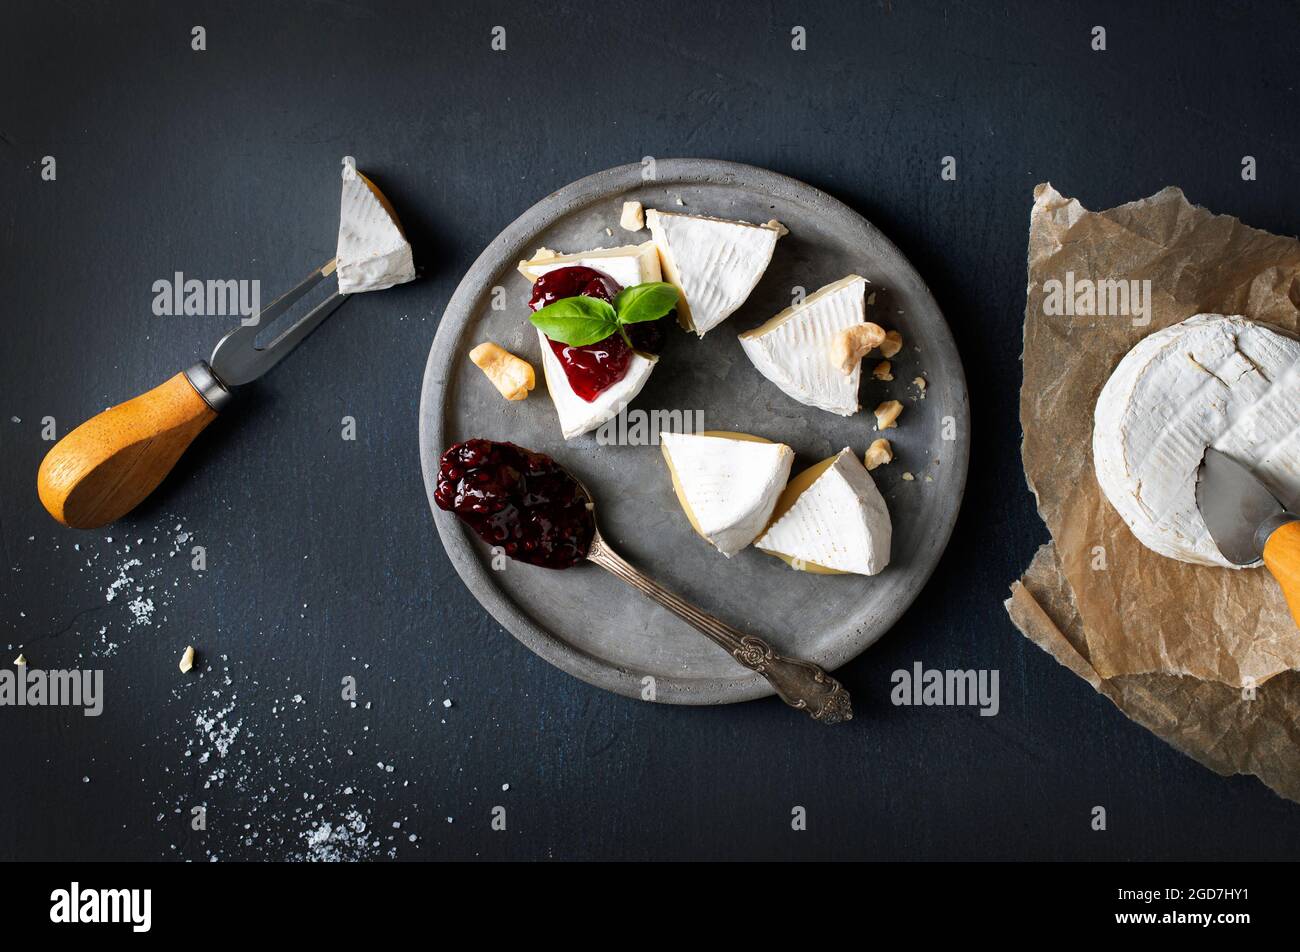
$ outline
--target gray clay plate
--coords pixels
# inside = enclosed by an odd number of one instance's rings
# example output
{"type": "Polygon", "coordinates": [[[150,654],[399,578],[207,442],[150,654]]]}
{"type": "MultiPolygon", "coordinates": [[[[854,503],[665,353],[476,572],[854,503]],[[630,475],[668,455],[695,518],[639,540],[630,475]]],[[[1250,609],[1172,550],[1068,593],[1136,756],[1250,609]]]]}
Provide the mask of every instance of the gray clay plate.
{"type": "MultiPolygon", "coordinates": [[[[778,650],[836,669],[881,637],[916,598],[941,556],[958,514],[967,472],[969,408],[962,367],[948,328],[923,280],[888,239],[853,210],[810,186],[759,168],[709,159],[658,160],[653,180],[644,180],[642,165],[629,165],[594,174],[549,195],[508,226],[483,252],[460,284],[443,315],[427,362],[419,415],[422,468],[431,504],[439,454],[450,444],[472,437],[509,441],[552,456],[576,474],[596,496],[602,535],[630,562],[717,617],[768,639],[778,650]],[[622,201],[631,199],[659,208],[759,222],[777,218],[791,230],[778,243],[771,265],[744,307],[702,340],[676,330],[633,409],[699,411],[706,429],[739,430],[790,444],[797,454],[795,472],[849,445],[859,456],[877,436],[872,408],[893,397],[905,404],[899,428],[888,431],[897,459],[873,473],[893,515],[892,563],[877,577],[800,573],[751,547],[727,560],[693,532],[675,498],[658,445],[599,445],[594,432],[564,442],[541,372],[539,345],[524,306],[529,285],[514,267],[540,246],[567,252],[648,241],[649,231],[629,234],[618,227],[622,201]],[[906,342],[888,383],[872,379],[873,356],[866,359],[860,414],[847,419],[799,404],[762,377],[744,355],[736,336],[790,304],[796,286],[812,291],[853,271],[868,278],[876,295],[867,319],[901,331],[906,342]],[[467,357],[469,349],[488,339],[529,360],[537,370],[538,388],[524,401],[506,402],[467,357]],[[923,399],[911,381],[919,375],[929,382],[923,399]]],[[[684,704],[727,703],[773,694],[769,685],[685,624],[595,565],[557,571],[515,563],[494,571],[489,550],[452,515],[433,507],[435,523],[451,560],[470,590],[494,617],[533,652],[577,678],[627,696],[642,697],[644,677],[655,678],[656,701],[684,704]]]]}

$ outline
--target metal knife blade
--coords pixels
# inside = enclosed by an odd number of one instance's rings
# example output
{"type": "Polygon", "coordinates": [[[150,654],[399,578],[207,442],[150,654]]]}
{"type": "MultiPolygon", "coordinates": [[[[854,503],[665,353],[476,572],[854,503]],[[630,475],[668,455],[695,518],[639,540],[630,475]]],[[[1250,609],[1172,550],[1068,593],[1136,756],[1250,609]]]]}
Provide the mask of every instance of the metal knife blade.
{"type": "Polygon", "coordinates": [[[1281,523],[1289,519],[1286,509],[1249,470],[1214,448],[1207,449],[1198,474],[1196,490],[1197,504],[1214,541],[1225,558],[1237,565],[1250,565],[1259,562],[1267,538],[1281,523]]]}
{"type": "Polygon", "coordinates": [[[280,361],[330,315],[348,296],[336,292],[289,326],[265,347],[256,347],[255,342],[258,335],[288,311],[290,307],[327,277],[334,273],[336,262],[332,259],[324,265],[312,272],[305,280],[260,311],[257,322],[241,326],[225,335],[217,344],[209,361],[211,372],[227,387],[245,384],[263,375],[280,361]]]}

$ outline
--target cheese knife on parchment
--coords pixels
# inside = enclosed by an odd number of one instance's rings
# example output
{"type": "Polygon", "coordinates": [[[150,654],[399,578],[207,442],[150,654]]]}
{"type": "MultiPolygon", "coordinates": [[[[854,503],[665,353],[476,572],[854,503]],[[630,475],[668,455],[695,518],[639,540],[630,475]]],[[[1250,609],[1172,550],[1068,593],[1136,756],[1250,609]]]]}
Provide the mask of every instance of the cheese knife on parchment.
{"type": "Polygon", "coordinates": [[[1200,468],[1196,490],[1197,504],[1214,541],[1224,557],[1240,567],[1255,564],[1262,560],[1281,586],[1296,624],[1300,627],[1300,516],[1290,513],[1250,471],[1218,450],[1208,447],[1200,468]]]}

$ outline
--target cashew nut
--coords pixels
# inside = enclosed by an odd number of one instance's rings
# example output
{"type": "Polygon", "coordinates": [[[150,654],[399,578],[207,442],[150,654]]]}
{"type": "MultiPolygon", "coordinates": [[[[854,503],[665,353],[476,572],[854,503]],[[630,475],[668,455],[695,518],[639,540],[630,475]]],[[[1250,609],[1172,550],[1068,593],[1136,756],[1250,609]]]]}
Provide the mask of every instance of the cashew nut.
{"type": "Polygon", "coordinates": [[[894,458],[891,444],[887,439],[881,438],[874,441],[868,448],[864,456],[865,469],[872,470],[882,465],[890,463],[894,458]]]}
{"type": "Polygon", "coordinates": [[[877,431],[896,427],[896,422],[903,409],[903,405],[898,400],[892,400],[881,403],[874,412],[877,420],[877,431]]]}
{"type": "Polygon", "coordinates": [[[624,201],[620,221],[620,227],[625,230],[635,232],[645,228],[644,208],[639,201],[624,201]]]}
{"type": "Polygon", "coordinates": [[[526,361],[510,353],[492,342],[484,342],[471,350],[469,356],[472,362],[481,369],[505,398],[512,401],[525,399],[535,386],[535,373],[533,367],[526,361]]]}
{"type": "Polygon", "coordinates": [[[886,339],[885,331],[879,325],[869,322],[848,327],[838,335],[833,342],[831,358],[835,366],[843,373],[847,375],[851,374],[864,356],[886,339]]]}

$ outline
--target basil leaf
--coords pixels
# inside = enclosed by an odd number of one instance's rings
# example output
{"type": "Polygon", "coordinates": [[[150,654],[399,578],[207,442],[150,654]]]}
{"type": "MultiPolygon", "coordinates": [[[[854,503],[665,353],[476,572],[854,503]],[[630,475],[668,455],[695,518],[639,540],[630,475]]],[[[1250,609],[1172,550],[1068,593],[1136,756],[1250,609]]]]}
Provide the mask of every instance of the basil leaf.
{"type": "Polygon", "coordinates": [[[677,305],[679,298],[678,291],[673,285],[663,282],[648,282],[626,288],[618,294],[615,300],[618,321],[623,324],[637,323],[655,320],[665,315],[677,305]]]}
{"type": "Polygon", "coordinates": [[[530,321],[552,340],[572,346],[583,346],[596,343],[618,332],[619,327],[614,306],[603,300],[587,296],[576,296],[558,300],[531,314],[530,321]]]}

